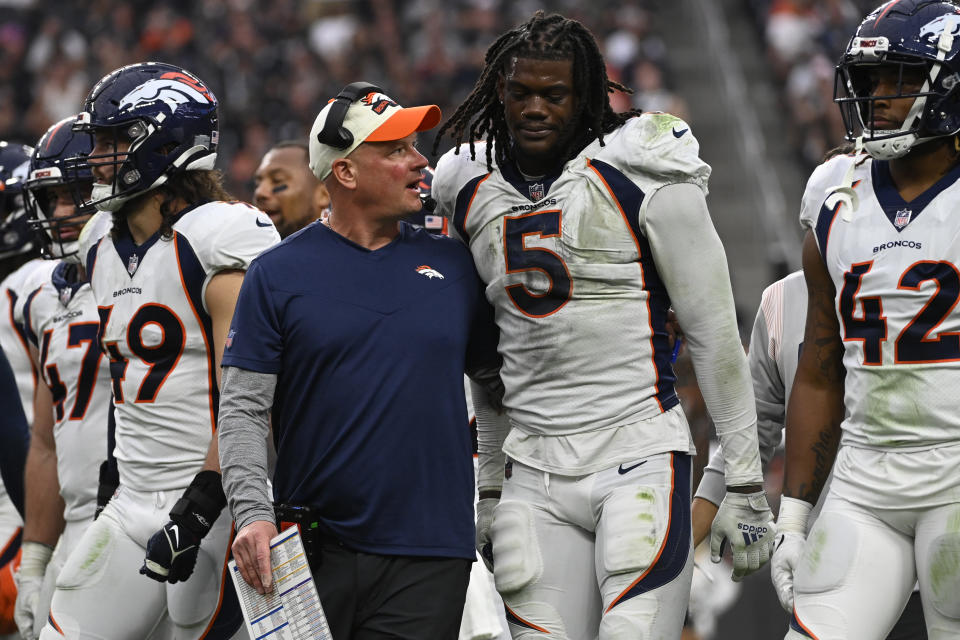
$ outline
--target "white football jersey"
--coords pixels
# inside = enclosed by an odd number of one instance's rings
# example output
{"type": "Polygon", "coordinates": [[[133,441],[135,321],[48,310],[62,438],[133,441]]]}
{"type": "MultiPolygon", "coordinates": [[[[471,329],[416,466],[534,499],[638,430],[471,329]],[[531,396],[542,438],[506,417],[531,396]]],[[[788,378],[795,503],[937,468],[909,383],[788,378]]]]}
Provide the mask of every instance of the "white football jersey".
{"type": "Polygon", "coordinates": [[[469,245],[501,329],[502,376],[506,390],[505,404],[513,427],[503,447],[509,455],[534,467],[560,473],[589,473],[626,460],[665,451],[692,449],[689,431],[676,395],[665,321],[670,303],[644,234],[644,208],[654,190],[672,183],[695,183],[705,191],[710,169],[698,156],[699,146],[685,122],[667,114],[643,114],[604,136],[604,147],[596,140],[566,164],[556,180],[527,180],[509,167],[486,168],[484,144],[477,145],[476,160],[471,160],[468,147],[446,153],[438,163],[432,189],[440,213],[450,218],[450,230],[469,245]]]}
{"type": "Polygon", "coordinates": [[[29,340],[37,347],[40,363],[40,374],[51,391],[54,405],[54,434],[57,456],[57,471],[61,494],[65,503],[64,518],[69,521],[92,518],[95,510],[99,465],[107,458],[107,422],[111,398],[109,365],[98,344],[99,318],[96,303],[89,285],[85,283],[72,283],[64,276],[71,267],[60,261],[50,279],[27,296],[23,309],[24,327],[29,340]]]}
{"type": "Polygon", "coordinates": [[[36,381],[36,376],[23,328],[23,323],[19,311],[26,296],[49,278],[55,266],[54,262],[37,258],[26,263],[5,278],[0,285],[0,345],[9,362],[15,376],[27,423],[31,425],[33,414],[33,399],[36,381]]]}
{"type": "Polygon", "coordinates": [[[802,201],[801,224],[813,231],[836,290],[836,309],[844,346],[846,416],[843,423],[842,444],[881,449],[920,449],[958,441],[960,426],[955,400],[960,391],[960,265],[959,171],[955,169],[925,193],[905,204],[891,181],[887,163],[861,157],[839,156],[818,167],[810,178],[802,201]],[[827,206],[827,200],[853,162],[859,162],[852,177],[859,204],[845,221],[841,205],[827,206]]]}
{"type": "Polygon", "coordinates": [[[87,257],[87,268],[100,316],[102,346],[109,358],[115,407],[116,435],[115,451],[122,484],[144,492],[186,487],[202,466],[215,428],[219,397],[211,321],[205,302],[206,288],[214,274],[224,270],[245,270],[258,254],[280,240],[276,230],[265,214],[245,203],[210,202],[185,210],[173,225],[174,237],[165,240],[157,234],[137,247],[126,233],[116,240],[107,235],[94,244],[87,257]]]}
{"type": "Polygon", "coordinates": [[[758,406],[758,429],[775,431],[777,444],[785,421],[785,409],[788,404],[804,338],[808,294],[802,271],[797,271],[765,288],[762,295],[760,307],[751,338],[749,357],[755,396],[758,406]]]}

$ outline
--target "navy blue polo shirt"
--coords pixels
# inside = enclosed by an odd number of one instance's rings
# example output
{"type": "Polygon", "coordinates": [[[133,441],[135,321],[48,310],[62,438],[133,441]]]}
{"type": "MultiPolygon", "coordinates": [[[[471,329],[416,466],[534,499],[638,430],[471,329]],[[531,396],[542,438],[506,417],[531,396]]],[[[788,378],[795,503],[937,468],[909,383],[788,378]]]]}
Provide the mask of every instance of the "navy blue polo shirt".
{"type": "Polygon", "coordinates": [[[382,554],[474,558],[473,473],[470,438],[463,387],[463,373],[468,363],[496,363],[498,332],[468,249],[456,240],[432,235],[402,222],[399,235],[390,244],[371,252],[318,223],[312,224],[256,258],[244,278],[222,364],[278,376],[273,411],[273,430],[278,456],[273,488],[276,502],[315,505],[328,532],[357,550],[382,554]]]}

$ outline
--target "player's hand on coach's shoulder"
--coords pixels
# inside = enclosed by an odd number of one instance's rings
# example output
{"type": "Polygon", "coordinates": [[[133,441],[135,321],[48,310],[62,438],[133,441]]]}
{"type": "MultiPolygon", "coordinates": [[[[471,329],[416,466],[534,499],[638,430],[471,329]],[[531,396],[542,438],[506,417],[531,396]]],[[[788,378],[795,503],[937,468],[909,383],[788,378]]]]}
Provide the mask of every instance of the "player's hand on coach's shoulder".
{"type": "Polygon", "coordinates": [[[255,520],[242,527],[238,532],[232,546],[233,555],[239,571],[244,580],[260,594],[269,593],[273,589],[270,550],[270,540],[279,534],[275,523],[261,520],[255,520]]]}
{"type": "Polygon", "coordinates": [[[720,561],[724,540],[731,545],[733,560],[732,580],[738,582],[767,563],[772,555],[777,530],[764,492],[760,486],[754,487],[729,487],[712,524],[710,538],[711,560],[716,563],[720,561]]]}
{"type": "Polygon", "coordinates": [[[188,579],[193,572],[202,538],[209,532],[226,503],[220,473],[210,470],[199,472],[170,512],[171,520],[152,536],[148,542],[145,560],[139,572],[157,581],[174,583],[188,579]]]}
{"type": "Polygon", "coordinates": [[[805,501],[786,496],[782,498],[777,523],[779,529],[775,551],[771,564],[771,577],[780,603],[787,612],[792,612],[794,604],[793,584],[795,571],[803,552],[806,538],[806,527],[812,505],[805,501]]]}

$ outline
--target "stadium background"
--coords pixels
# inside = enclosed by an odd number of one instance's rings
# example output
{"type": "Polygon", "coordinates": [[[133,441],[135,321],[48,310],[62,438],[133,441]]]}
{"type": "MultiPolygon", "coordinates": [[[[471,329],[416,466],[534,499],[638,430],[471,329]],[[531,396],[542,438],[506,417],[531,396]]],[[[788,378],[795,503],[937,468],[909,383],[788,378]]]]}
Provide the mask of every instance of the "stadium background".
{"type": "MultiPolygon", "coordinates": [[[[525,20],[535,9],[557,10],[586,24],[596,35],[606,55],[609,75],[636,89],[633,96],[615,95],[615,107],[669,111],[688,120],[700,141],[703,157],[714,167],[709,205],[727,252],[744,335],[748,335],[763,287],[799,266],[798,202],[807,175],[827,150],[841,142],[843,131],[832,99],[834,63],[859,20],[879,0],[565,0],[170,0],[160,3],[131,0],[0,0],[0,139],[33,144],[51,123],[79,111],[84,94],[105,72],[134,61],[159,60],[181,65],[199,75],[219,97],[221,126],[219,165],[237,199],[252,199],[252,174],[267,147],[282,139],[305,138],[317,110],[346,83],[361,79],[378,83],[403,104],[437,103],[448,117],[472,87],[482,65],[484,51],[502,31],[525,20]]],[[[739,593],[717,583],[705,583],[703,611],[727,599],[736,603],[719,617],[713,638],[745,640],[782,637],[785,621],[765,571],[747,581],[739,593]]],[[[705,445],[712,430],[689,371],[680,363],[681,389],[699,444],[705,445]]],[[[778,494],[778,462],[774,462],[768,490],[778,494]]],[[[427,151],[434,140],[428,133],[419,145],[427,151]]],[[[702,637],[708,637],[709,620],[701,621],[702,637]]]]}

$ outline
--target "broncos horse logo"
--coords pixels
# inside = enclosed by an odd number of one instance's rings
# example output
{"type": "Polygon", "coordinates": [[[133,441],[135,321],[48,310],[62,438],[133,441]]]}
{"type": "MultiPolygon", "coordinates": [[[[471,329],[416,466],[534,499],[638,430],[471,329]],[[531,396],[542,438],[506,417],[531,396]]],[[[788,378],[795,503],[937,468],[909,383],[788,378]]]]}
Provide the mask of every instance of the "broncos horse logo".
{"type": "Polygon", "coordinates": [[[416,268],[416,271],[420,274],[425,276],[430,279],[438,278],[442,280],[444,277],[440,272],[433,268],[428,265],[421,265],[416,268]]]}
{"type": "Polygon", "coordinates": [[[960,34],[960,14],[949,14],[940,16],[923,26],[920,31],[920,39],[934,40],[939,38],[941,34],[945,31],[955,36],[960,34]]]}
{"type": "Polygon", "coordinates": [[[388,107],[395,107],[399,105],[383,93],[371,92],[361,99],[361,103],[371,107],[372,110],[379,115],[383,113],[388,107]]]}
{"type": "Polygon", "coordinates": [[[150,80],[140,85],[123,97],[120,102],[119,110],[124,111],[161,102],[167,105],[171,114],[175,112],[179,105],[192,102],[206,105],[212,103],[211,96],[205,87],[187,76],[181,77],[177,74],[169,73],[158,78],[150,80]]]}

